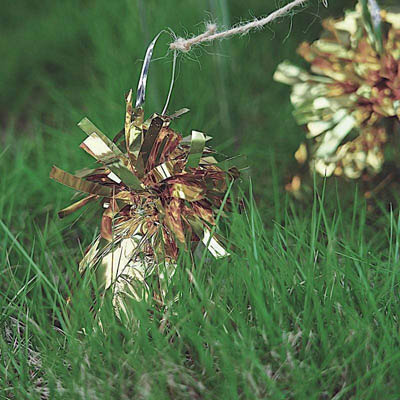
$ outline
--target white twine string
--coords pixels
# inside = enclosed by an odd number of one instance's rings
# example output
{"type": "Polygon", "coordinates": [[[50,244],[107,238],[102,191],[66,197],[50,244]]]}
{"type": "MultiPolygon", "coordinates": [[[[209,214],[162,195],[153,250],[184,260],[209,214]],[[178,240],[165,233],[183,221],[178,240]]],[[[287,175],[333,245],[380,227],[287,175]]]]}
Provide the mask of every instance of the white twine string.
{"type": "Polygon", "coordinates": [[[236,35],[242,35],[247,33],[253,29],[261,28],[275,20],[286,15],[294,8],[304,4],[307,0],[294,0],[294,1],[270,14],[266,17],[261,19],[255,19],[255,20],[221,32],[216,32],[217,28],[215,24],[208,24],[205,32],[190,39],[178,38],[170,44],[170,49],[185,52],[189,52],[192,46],[211,41],[224,39],[236,35]]]}

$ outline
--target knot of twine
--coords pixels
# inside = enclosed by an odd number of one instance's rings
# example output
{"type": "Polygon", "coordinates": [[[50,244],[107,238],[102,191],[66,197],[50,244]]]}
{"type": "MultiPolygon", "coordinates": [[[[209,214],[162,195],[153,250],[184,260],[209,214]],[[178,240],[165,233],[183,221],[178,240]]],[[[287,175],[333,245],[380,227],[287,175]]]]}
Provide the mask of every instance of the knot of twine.
{"type": "Polygon", "coordinates": [[[188,52],[194,44],[200,43],[210,36],[215,34],[217,30],[217,26],[216,24],[208,23],[206,26],[206,31],[202,34],[199,35],[194,38],[190,39],[178,38],[174,42],[170,44],[170,49],[173,50],[179,50],[183,52],[188,52]]]}
{"type": "MultiPolygon", "coordinates": [[[[294,1],[275,11],[266,17],[261,19],[256,19],[247,23],[234,27],[225,31],[217,32],[217,26],[211,23],[207,24],[205,32],[190,39],[178,38],[173,42],[169,46],[171,50],[177,50],[183,52],[189,52],[193,46],[206,42],[210,42],[216,40],[221,40],[236,35],[243,35],[254,29],[261,28],[275,20],[286,15],[294,8],[303,4],[309,0],[294,0],[294,1]]],[[[327,0],[323,0],[324,5],[327,5],[327,0]]]]}

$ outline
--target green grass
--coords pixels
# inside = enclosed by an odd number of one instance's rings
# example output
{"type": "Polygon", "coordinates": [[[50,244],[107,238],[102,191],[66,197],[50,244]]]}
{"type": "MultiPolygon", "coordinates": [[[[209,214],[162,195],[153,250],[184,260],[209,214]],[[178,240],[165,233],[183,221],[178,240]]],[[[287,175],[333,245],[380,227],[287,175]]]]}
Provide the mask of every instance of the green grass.
{"type": "MultiPolygon", "coordinates": [[[[124,92],[136,85],[145,48],[155,33],[169,26],[179,34],[203,30],[199,23],[211,15],[228,25],[248,16],[269,12],[284,2],[176,0],[164,3],[156,1],[81,1],[55,2],[44,0],[8,5],[1,17],[0,47],[8,52],[0,65],[2,98],[0,105],[2,124],[0,139],[0,398],[23,399],[132,399],[236,399],[396,399],[400,390],[399,307],[399,276],[400,216],[396,192],[389,207],[387,198],[366,202],[356,183],[315,179],[315,190],[302,202],[293,201],[284,191],[284,183],[297,167],[291,156],[304,135],[292,119],[287,88],[272,81],[273,69],[285,58],[302,63],[293,51],[302,40],[314,40],[320,32],[319,18],[339,14],[348,1],[330,1],[330,9],[318,8],[316,0],[307,10],[262,32],[194,51],[190,56],[179,58],[177,79],[170,110],[188,107],[192,110],[174,126],[184,134],[195,128],[214,136],[214,146],[225,154],[246,153],[252,169],[252,188],[246,189],[246,206],[241,213],[235,212],[227,229],[234,250],[230,259],[207,261],[198,269],[183,259],[171,284],[171,297],[179,292],[180,298],[161,313],[150,300],[133,305],[139,323],[123,327],[107,306],[102,311],[103,330],[94,321],[90,312],[92,283],[89,275],[82,279],[76,269],[83,250],[95,235],[99,219],[86,213],[59,222],[55,212],[70,202],[71,191],[47,179],[52,163],[72,172],[89,163],[89,157],[78,148],[83,136],[75,125],[86,114],[110,136],[119,130],[123,122],[124,92]]],[[[161,110],[168,89],[171,55],[151,64],[146,113],[161,110]]],[[[156,51],[156,57],[165,57],[168,38],[164,36],[156,51]]]]}

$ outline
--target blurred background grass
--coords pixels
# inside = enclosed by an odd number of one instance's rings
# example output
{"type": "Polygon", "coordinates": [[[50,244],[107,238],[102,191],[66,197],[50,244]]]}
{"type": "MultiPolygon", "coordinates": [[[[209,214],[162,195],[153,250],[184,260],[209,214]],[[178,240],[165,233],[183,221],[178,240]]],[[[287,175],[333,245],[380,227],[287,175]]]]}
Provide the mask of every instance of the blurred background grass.
{"type": "MultiPolygon", "coordinates": [[[[60,2],[46,0],[7,2],[2,9],[0,46],[3,56],[0,66],[1,82],[0,113],[2,117],[2,144],[10,147],[1,160],[6,163],[23,147],[33,146],[28,179],[37,191],[27,191],[22,201],[34,208],[39,199],[45,213],[57,203],[57,196],[70,192],[47,179],[47,169],[55,162],[68,171],[84,164],[89,158],[77,147],[83,137],[76,124],[85,114],[111,136],[118,131],[123,124],[124,95],[130,87],[136,87],[142,60],[147,45],[160,30],[171,28],[179,37],[199,33],[204,29],[204,21],[212,20],[225,27],[256,16],[264,15],[283,5],[283,1],[176,0],[165,2],[150,0],[125,1],[75,0],[60,2]]],[[[292,156],[303,136],[302,128],[297,127],[291,115],[288,88],[272,81],[272,75],[278,63],[287,58],[302,64],[295,51],[300,42],[317,38],[320,31],[320,18],[339,14],[349,1],[332,1],[327,10],[318,1],[311,1],[306,9],[294,16],[285,18],[260,32],[197,49],[188,55],[181,55],[178,60],[176,83],[169,108],[170,112],[186,106],[192,111],[177,123],[177,128],[186,134],[192,129],[203,131],[214,137],[214,146],[226,154],[245,153],[250,160],[258,201],[267,205],[271,200],[270,190],[274,178],[282,184],[295,166],[292,156]]],[[[161,110],[168,90],[172,56],[167,50],[171,38],[164,34],[157,46],[149,77],[146,110],[148,114],[161,110]]]]}
{"type": "MultiPolygon", "coordinates": [[[[179,37],[199,33],[204,29],[204,21],[216,21],[222,28],[253,17],[267,14],[286,3],[282,1],[174,0],[163,2],[152,0],[119,1],[91,0],[72,0],[65,2],[20,0],[16,2],[7,1],[2,5],[0,47],[3,56],[0,65],[2,146],[11,146],[0,162],[7,163],[21,147],[36,146],[30,157],[39,157],[44,168],[30,168],[29,175],[33,185],[43,189],[40,201],[46,212],[55,202],[54,195],[70,192],[48,181],[46,165],[57,163],[66,169],[83,165],[88,158],[77,147],[83,137],[75,125],[85,114],[110,135],[119,130],[123,123],[124,95],[130,87],[136,87],[143,55],[149,42],[162,29],[172,29],[179,37]]],[[[304,65],[296,50],[301,41],[317,39],[321,29],[320,20],[328,16],[340,15],[344,7],[350,7],[354,3],[347,0],[331,1],[327,10],[318,0],[313,0],[302,12],[280,20],[261,32],[196,49],[188,55],[181,55],[178,60],[177,78],[169,110],[189,107],[192,111],[175,125],[185,134],[192,129],[203,131],[214,137],[213,145],[226,154],[245,153],[250,160],[257,198],[264,214],[271,196],[262,196],[269,193],[274,179],[282,186],[297,166],[292,156],[303,137],[303,130],[296,125],[291,115],[292,107],[289,101],[289,88],[272,81],[272,75],[278,63],[285,59],[304,65]]],[[[173,39],[164,34],[157,47],[149,78],[146,112],[150,114],[162,109],[168,89],[172,56],[168,51],[168,43],[173,39]]],[[[35,205],[38,193],[27,191],[25,201],[35,205]]]]}

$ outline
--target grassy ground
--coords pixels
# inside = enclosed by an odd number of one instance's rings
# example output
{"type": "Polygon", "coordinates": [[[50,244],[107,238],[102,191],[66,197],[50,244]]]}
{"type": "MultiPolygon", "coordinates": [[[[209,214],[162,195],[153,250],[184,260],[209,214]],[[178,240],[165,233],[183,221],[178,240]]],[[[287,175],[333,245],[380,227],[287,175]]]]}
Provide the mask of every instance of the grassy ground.
{"type": "MultiPolygon", "coordinates": [[[[296,166],[291,157],[303,135],[292,119],[287,88],[272,81],[273,70],[283,58],[301,63],[294,50],[300,42],[318,37],[321,17],[340,14],[348,0],[332,1],[328,10],[318,7],[316,0],[302,13],[251,36],[200,49],[178,61],[178,74],[170,109],[189,107],[192,111],[174,126],[184,134],[195,128],[214,136],[214,146],[225,154],[245,153],[251,162],[253,191],[249,190],[246,210],[232,217],[230,239],[236,250],[230,259],[211,262],[195,270],[183,259],[171,289],[181,297],[163,316],[150,301],[134,305],[140,323],[130,327],[121,326],[107,307],[103,312],[104,332],[93,322],[90,312],[90,283],[77,274],[77,261],[95,233],[98,219],[90,219],[83,214],[79,219],[57,220],[56,211],[69,202],[71,191],[47,179],[52,163],[70,171],[86,165],[90,158],[77,148],[83,136],[75,125],[85,114],[112,136],[123,124],[124,93],[137,82],[144,50],[152,37],[162,29],[170,27],[179,35],[203,30],[202,21],[211,17],[227,25],[270,11],[284,2],[187,0],[160,1],[28,1],[7,5],[1,15],[0,48],[5,51],[0,66],[1,81],[0,192],[0,398],[101,399],[180,399],[261,398],[284,399],[397,399],[400,388],[399,311],[400,217],[396,195],[390,207],[382,200],[367,204],[354,183],[316,180],[314,190],[303,203],[292,201],[282,188],[296,166]],[[65,300],[72,292],[73,305],[67,308],[65,300]],[[160,321],[166,317],[170,323],[160,331],[160,321]]],[[[167,36],[159,43],[149,79],[147,114],[161,110],[168,89],[171,56],[166,53],[167,36]]]]}

